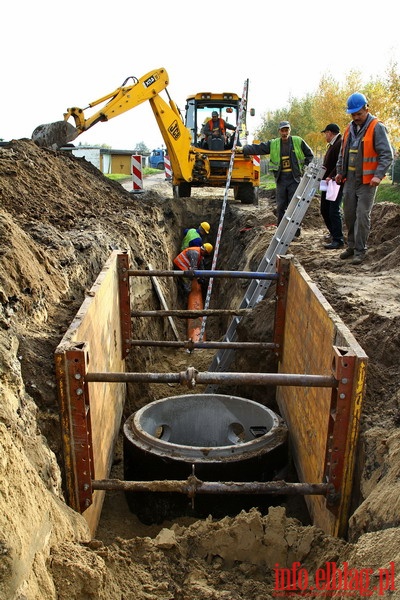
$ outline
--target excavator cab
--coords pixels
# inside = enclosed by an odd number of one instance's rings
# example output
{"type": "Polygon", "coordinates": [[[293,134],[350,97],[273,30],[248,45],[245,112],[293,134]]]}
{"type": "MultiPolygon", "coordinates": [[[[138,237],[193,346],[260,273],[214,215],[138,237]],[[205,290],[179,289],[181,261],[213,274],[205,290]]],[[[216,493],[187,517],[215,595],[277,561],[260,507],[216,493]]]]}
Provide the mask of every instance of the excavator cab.
{"type": "MultiPolygon", "coordinates": [[[[213,187],[222,187],[226,185],[234,142],[239,146],[247,143],[247,104],[246,100],[241,104],[241,99],[236,93],[223,93],[200,92],[187,98],[185,108],[185,125],[191,136],[192,152],[194,156],[194,163],[191,178],[184,181],[177,178],[173,181],[174,194],[175,198],[190,197],[192,188],[204,186],[213,187]],[[217,112],[218,118],[225,120],[225,135],[217,137],[207,136],[208,130],[205,126],[212,118],[212,112],[217,112]],[[237,139],[234,129],[237,129],[237,139]]],[[[235,199],[239,200],[244,204],[258,204],[260,165],[259,160],[236,153],[230,180],[230,186],[233,190],[235,199]]],[[[254,117],[254,110],[250,109],[249,114],[254,117]]]]}
{"type": "MultiPolygon", "coordinates": [[[[239,113],[240,99],[236,94],[221,94],[199,93],[188,98],[186,103],[185,124],[191,133],[193,146],[200,148],[218,151],[231,149],[233,144],[233,139],[229,144],[232,131],[229,126],[236,127],[239,113]],[[213,146],[208,148],[205,141],[204,127],[212,118],[212,112],[217,112],[219,118],[224,120],[227,125],[225,140],[221,138],[213,140],[213,146]]],[[[243,111],[244,116],[246,111],[243,111]]],[[[245,125],[245,119],[243,124],[245,125]]]]}

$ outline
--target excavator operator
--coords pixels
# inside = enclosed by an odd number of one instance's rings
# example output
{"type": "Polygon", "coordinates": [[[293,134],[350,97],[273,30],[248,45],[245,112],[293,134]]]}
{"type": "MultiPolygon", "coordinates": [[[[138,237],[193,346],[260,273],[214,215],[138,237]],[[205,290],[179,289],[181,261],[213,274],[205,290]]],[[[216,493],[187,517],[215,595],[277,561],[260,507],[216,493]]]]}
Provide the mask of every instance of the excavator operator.
{"type": "Polygon", "coordinates": [[[213,150],[224,150],[227,143],[226,130],[236,131],[236,127],[225,121],[224,119],[220,118],[217,111],[212,111],[212,118],[204,124],[201,132],[204,136],[204,147],[213,150]]]}

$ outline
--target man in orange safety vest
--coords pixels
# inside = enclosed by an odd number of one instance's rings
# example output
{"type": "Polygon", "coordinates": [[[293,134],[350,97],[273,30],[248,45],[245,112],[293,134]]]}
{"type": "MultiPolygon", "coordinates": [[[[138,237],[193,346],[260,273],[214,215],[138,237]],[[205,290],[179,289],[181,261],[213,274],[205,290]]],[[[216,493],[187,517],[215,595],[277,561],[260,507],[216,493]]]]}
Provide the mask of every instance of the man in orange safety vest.
{"type": "MultiPolygon", "coordinates": [[[[213,251],[213,247],[210,243],[206,243],[199,247],[189,247],[180,252],[173,260],[174,266],[183,271],[194,270],[199,270],[204,268],[204,257],[211,254],[213,251]]],[[[191,290],[191,279],[186,277],[181,277],[184,294],[188,294],[191,290]]]]}
{"type": "Polygon", "coordinates": [[[236,127],[219,117],[218,111],[212,111],[212,118],[204,124],[202,129],[202,133],[205,139],[208,149],[212,150],[212,140],[218,139],[222,139],[222,150],[224,149],[227,142],[226,135],[226,129],[230,130],[235,131],[236,127]]]}

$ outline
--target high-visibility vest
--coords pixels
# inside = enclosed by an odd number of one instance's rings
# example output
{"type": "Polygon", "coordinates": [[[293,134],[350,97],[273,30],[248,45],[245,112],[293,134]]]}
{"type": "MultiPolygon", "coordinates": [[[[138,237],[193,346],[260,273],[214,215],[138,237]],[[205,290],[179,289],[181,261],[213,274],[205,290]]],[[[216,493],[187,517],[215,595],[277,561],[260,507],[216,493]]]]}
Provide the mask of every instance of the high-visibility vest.
{"type": "MultiPolygon", "coordinates": [[[[274,171],[278,171],[280,167],[281,161],[281,138],[276,138],[271,140],[270,145],[270,162],[269,166],[270,170],[274,171]]],[[[301,148],[302,138],[298,136],[290,136],[292,140],[293,146],[294,151],[299,165],[300,170],[302,170],[304,163],[305,156],[301,148]]]]}
{"type": "MultiPolygon", "coordinates": [[[[374,130],[379,119],[375,117],[368,125],[362,140],[363,145],[362,174],[362,180],[363,184],[369,184],[374,176],[376,168],[378,167],[378,155],[375,150],[373,142],[374,130]]],[[[349,124],[346,129],[343,136],[342,152],[342,156],[344,156],[345,149],[347,145],[350,131],[351,124],[349,124]]]]}
{"type": "MultiPolygon", "coordinates": [[[[190,246],[190,243],[194,240],[198,240],[202,239],[197,229],[193,228],[189,228],[183,240],[181,246],[181,250],[183,250],[190,246]]],[[[195,244],[192,246],[195,247],[195,244]]]]}
{"type": "Polygon", "coordinates": [[[199,247],[188,247],[179,254],[173,261],[174,265],[179,269],[184,271],[194,267],[190,265],[193,264],[190,259],[197,255],[196,260],[197,260],[195,268],[199,267],[202,259],[201,248],[199,247]]]}
{"type": "MultiPolygon", "coordinates": [[[[222,135],[225,135],[225,121],[221,118],[219,118],[218,121],[218,125],[222,135]]],[[[208,125],[210,130],[211,131],[216,128],[215,125],[216,122],[211,119],[211,120],[208,121],[208,125]]]]}

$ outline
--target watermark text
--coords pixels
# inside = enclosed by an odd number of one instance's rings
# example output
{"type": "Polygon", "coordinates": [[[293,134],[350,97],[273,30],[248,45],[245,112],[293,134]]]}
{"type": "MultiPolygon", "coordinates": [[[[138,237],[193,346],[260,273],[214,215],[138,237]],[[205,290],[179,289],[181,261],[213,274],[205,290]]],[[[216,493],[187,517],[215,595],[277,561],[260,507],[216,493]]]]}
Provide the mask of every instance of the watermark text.
{"type": "Polygon", "coordinates": [[[376,571],[370,568],[352,569],[346,561],[339,568],[335,562],[326,562],[324,566],[316,570],[314,577],[309,574],[308,570],[302,567],[300,562],[294,562],[290,568],[281,567],[276,562],[274,570],[274,597],[302,596],[306,597],[323,598],[333,597],[337,592],[341,592],[341,597],[367,598],[373,595],[383,596],[387,592],[395,591],[395,569],[394,562],[390,562],[388,568],[380,568],[376,571]]]}

